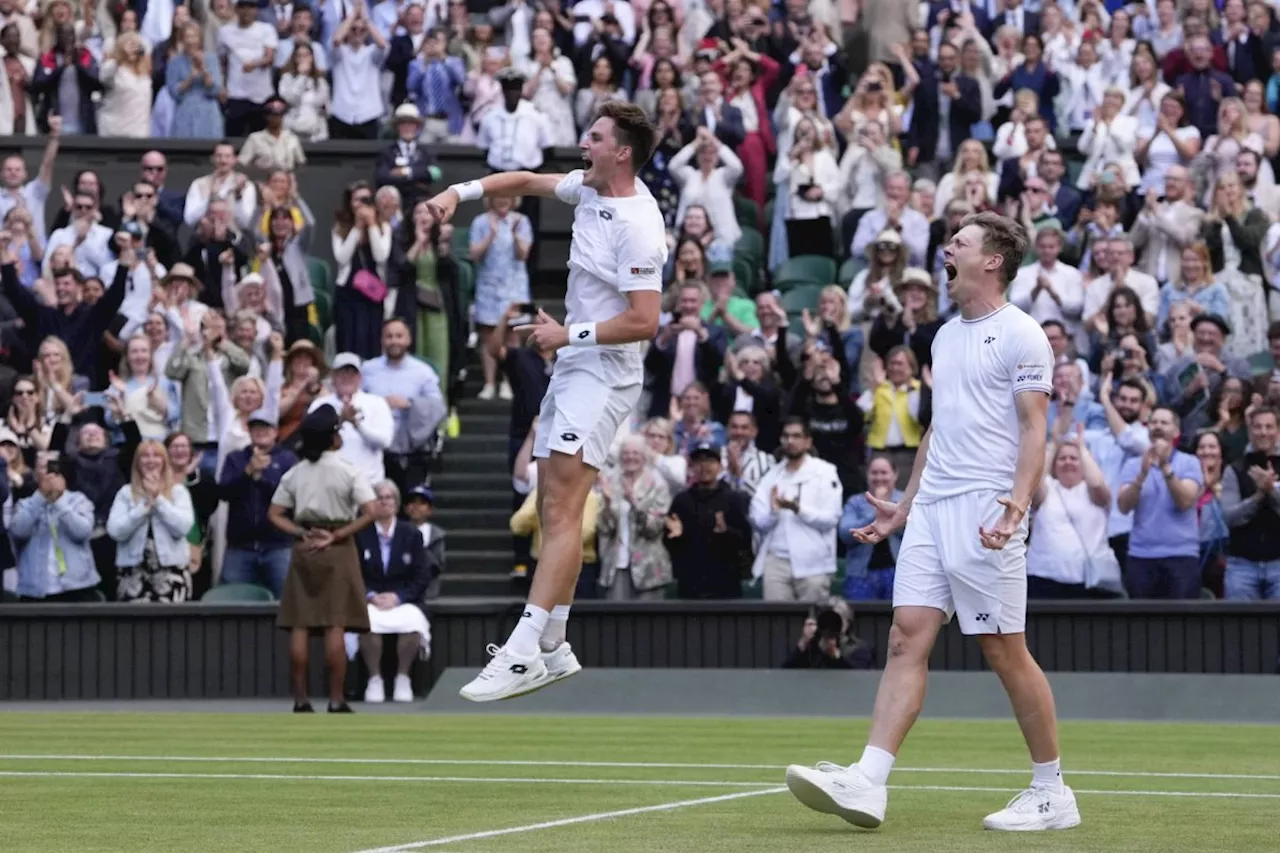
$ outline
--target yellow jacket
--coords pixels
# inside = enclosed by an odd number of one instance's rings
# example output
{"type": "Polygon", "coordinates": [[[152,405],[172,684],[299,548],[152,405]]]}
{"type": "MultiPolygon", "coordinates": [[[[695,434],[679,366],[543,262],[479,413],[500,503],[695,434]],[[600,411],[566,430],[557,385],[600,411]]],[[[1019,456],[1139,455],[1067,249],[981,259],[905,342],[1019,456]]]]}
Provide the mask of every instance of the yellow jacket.
{"type": "MultiPolygon", "coordinates": [[[[510,521],[510,528],[513,535],[532,536],[531,555],[535,560],[540,556],[541,544],[541,533],[536,504],[536,490],[529,494],[523,504],[513,515],[510,521]]],[[[584,563],[598,563],[597,546],[597,520],[601,502],[599,495],[593,489],[588,495],[583,514],[582,538],[584,563]]]]}
{"type": "Polygon", "coordinates": [[[921,380],[913,379],[904,390],[898,390],[888,381],[883,382],[874,389],[867,444],[871,449],[878,450],[886,449],[886,443],[892,421],[896,420],[903,438],[903,446],[910,448],[919,448],[923,433],[920,423],[909,413],[908,400],[911,393],[920,394],[921,388],[921,380]]]}

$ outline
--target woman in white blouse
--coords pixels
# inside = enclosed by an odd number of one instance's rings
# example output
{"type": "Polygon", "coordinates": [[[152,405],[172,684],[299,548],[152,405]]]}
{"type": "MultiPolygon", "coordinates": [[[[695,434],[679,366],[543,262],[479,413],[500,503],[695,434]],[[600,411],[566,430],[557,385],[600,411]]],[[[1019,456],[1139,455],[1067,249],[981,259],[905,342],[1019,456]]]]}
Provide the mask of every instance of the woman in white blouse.
{"type": "Polygon", "coordinates": [[[724,145],[705,127],[700,127],[694,140],[673,157],[669,167],[670,174],[682,188],[676,220],[678,225],[683,221],[686,210],[692,205],[699,205],[706,209],[717,238],[733,246],[741,235],[741,227],[737,221],[733,203],[733,191],[744,170],[741,161],[729,146],[724,145]],[[696,154],[696,165],[690,165],[696,154]]]}
{"type": "Polygon", "coordinates": [[[333,255],[338,265],[334,308],[336,352],[354,352],[365,359],[378,357],[381,353],[381,327],[394,305],[395,293],[386,283],[387,263],[392,248],[392,229],[375,207],[373,190],[367,182],[358,181],[345,190],[343,207],[336,212],[332,238],[333,255]]]}
{"type": "Polygon", "coordinates": [[[1112,14],[1108,29],[1108,38],[1098,43],[1098,56],[1107,85],[1127,87],[1129,83],[1130,68],[1137,42],[1131,36],[1131,19],[1129,13],[1123,8],[1119,8],[1112,14]]]}
{"type": "Polygon", "coordinates": [[[172,382],[157,372],[150,340],[140,332],[128,340],[122,366],[124,376],[117,376],[113,371],[110,375],[111,392],[120,400],[122,413],[136,422],[143,439],[160,441],[168,435],[171,423],[176,420],[180,401],[172,382]]]}
{"type": "Polygon", "coordinates": [[[137,32],[124,32],[115,41],[113,54],[101,64],[100,77],[104,92],[97,118],[99,135],[105,137],[121,137],[146,138],[150,133],[152,96],[151,59],[145,49],[142,38],[137,32]]]}
{"type": "Polygon", "coordinates": [[[788,168],[789,196],[786,230],[790,256],[819,255],[830,257],[833,253],[833,216],[840,191],[840,170],[832,148],[813,122],[806,118],[800,121],[794,130],[794,142],[786,162],[779,161],[777,169],[788,168]]]}
{"type": "Polygon", "coordinates": [[[1138,119],[1138,137],[1151,137],[1155,132],[1162,99],[1171,91],[1171,87],[1160,80],[1158,66],[1154,55],[1147,44],[1143,43],[1134,54],[1131,65],[1130,86],[1122,114],[1138,119]]]}
{"type": "MultiPolygon", "coordinates": [[[[882,124],[877,121],[869,121],[858,125],[851,144],[847,148],[839,163],[841,194],[837,201],[837,215],[843,217],[851,211],[858,211],[860,216],[868,210],[879,206],[883,197],[882,189],[885,177],[891,172],[902,170],[901,154],[887,142],[882,124]]],[[[856,221],[850,225],[856,229],[856,221]]]]}
{"type": "Polygon", "coordinates": [[[283,125],[305,141],[314,142],[327,140],[329,136],[327,118],[329,112],[331,95],[329,85],[324,75],[316,65],[312,46],[306,42],[297,44],[285,65],[279,83],[279,93],[288,106],[283,125]]]}
{"type": "Polygon", "coordinates": [[[1104,475],[1088,450],[1081,426],[1078,431],[1049,446],[1045,475],[1032,500],[1034,510],[1028,554],[1028,598],[1068,598],[1097,597],[1120,592],[1120,568],[1106,536],[1112,495],[1104,475]]]}
{"type": "Polygon", "coordinates": [[[544,29],[535,29],[531,36],[532,55],[517,66],[527,77],[522,96],[533,103],[535,107],[547,117],[551,129],[552,145],[559,147],[569,147],[577,145],[578,137],[574,118],[572,98],[577,85],[577,78],[571,61],[556,50],[551,33],[544,29]]]}
{"type": "Polygon", "coordinates": [[[1098,109],[1086,124],[1077,145],[1078,150],[1086,154],[1086,161],[1077,182],[1077,188],[1088,191],[1092,189],[1095,175],[1111,162],[1119,165],[1125,185],[1132,188],[1139,184],[1141,175],[1134,155],[1137,141],[1137,119],[1122,113],[1126,97],[1125,90],[1113,86],[1106,89],[1098,109]]]}
{"type": "Polygon", "coordinates": [[[1189,166],[1200,151],[1201,139],[1198,129],[1188,123],[1183,98],[1177,92],[1169,91],[1161,98],[1155,128],[1145,136],[1140,132],[1135,151],[1136,158],[1145,165],[1138,191],[1143,195],[1152,190],[1163,194],[1165,175],[1170,167],[1176,165],[1189,166]]]}

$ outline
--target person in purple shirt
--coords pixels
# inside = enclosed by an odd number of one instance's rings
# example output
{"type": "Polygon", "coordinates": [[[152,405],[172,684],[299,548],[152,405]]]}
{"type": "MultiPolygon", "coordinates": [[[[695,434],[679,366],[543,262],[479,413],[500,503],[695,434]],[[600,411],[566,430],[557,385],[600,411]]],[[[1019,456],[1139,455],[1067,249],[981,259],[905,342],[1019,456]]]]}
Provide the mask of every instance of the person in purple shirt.
{"type": "Polygon", "coordinates": [[[1185,98],[1188,121],[1197,128],[1205,139],[1217,132],[1218,108],[1223,98],[1237,96],[1236,87],[1230,76],[1211,67],[1213,56],[1213,46],[1207,36],[1193,36],[1186,41],[1186,52],[1192,71],[1176,78],[1175,87],[1185,98]]]}
{"type": "Polygon", "coordinates": [[[1199,526],[1196,504],[1203,486],[1203,474],[1197,457],[1174,449],[1178,437],[1179,418],[1170,408],[1160,407],[1152,412],[1148,425],[1150,444],[1146,454],[1126,460],[1121,470],[1117,511],[1134,516],[1129,545],[1126,585],[1131,598],[1196,599],[1201,589],[1199,526]]]}

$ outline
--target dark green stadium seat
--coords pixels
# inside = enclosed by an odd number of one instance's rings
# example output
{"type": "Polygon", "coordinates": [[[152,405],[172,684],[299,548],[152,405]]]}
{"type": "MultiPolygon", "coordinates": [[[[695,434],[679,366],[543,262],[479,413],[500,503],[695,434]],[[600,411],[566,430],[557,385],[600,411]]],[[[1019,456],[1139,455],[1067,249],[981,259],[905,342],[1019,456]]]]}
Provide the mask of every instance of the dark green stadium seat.
{"type": "Polygon", "coordinates": [[[783,286],[783,282],[809,282],[829,285],[837,280],[837,265],[831,258],[815,255],[803,255],[790,258],[773,272],[774,285],[782,290],[790,289],[783,286]]]}
{"type": "Polygon", "coordinates": [[[308,340],[322,350],[324,347],[324,331],[314,324],[308,324],[306,338],[308,340]]]}
{"type": "Polygon", "coordinates": [[[270,590],[254,584],[240,584],[226,584],[213,587],[202,596],[201,601],[212,603],[247,602],[273,602],[275,598],[270,590]]]}
{"type": "Polygon", "coordinates": [[[462,300],[462,304],[468,308],[474,302],[475,288],[475,270],[471,262],[463,259],[465,255],[455,257],[458,269],[458,290],[462,300]]]}
{"type": "Polygon", "coordinates": [[[736,217],[739,224],[744,229],[748,227],[758,230],[759,226],[759,209],[754,202],[744,197],[735,195],[733,199],[736,217]]]}
{"type": "Polygon", "coordinates": [[[817,311],[818,303],[821,292],[826,285],[816,284],[807,284],[798,286],[783,293],[781,301],[782,307],[790,314],[798,316],[804,309],[808,309],[811,313],[817,311]]]}
{"type": "Polygon", "coordinates": [[[735,253],[733,261],[733,271],[737,285],[749,296],[757,291],[757,267],[750,258],[735,253]]]}
{"type": "Polygon", "coordinates": [[[759,600],[763,599],[762,584],[761,580],[744,580],[741,582],[742,598],[745,600],[759,600]]]}
{"type": "Polygon", "coordinates": [[[762,233],[756,229],[744,227],[741,236],[735,245],[735,254],[740,254],[751,258],[757,266],[762,266],[765,260],[766,248],[762,233]]]}
{"type": "Polygon", "coordinates": [[[847,288],[859,272],[867,268],[867,262],[865,258],[848,258],[841,266],[838,272],[836,282],[847,288]]]}
{"type": "Polygon", "coordinates": [[[308,272],[313,290],[326,292],[331,298],[334,292],[333,269],[329,263],[321,258],[308,255],[306,259],[308,272]]]}
{"type": "Polygon", "coordinates": [[[455,259],[469,259],[470,243],[470,239],[469,226],[455,226],[451,240],[451,246],[455,259]]]}
{"type": "Polygon", "coordinates": [[[1275,365],[1274,361],[1269,351],[1263,351],[1252,354],[1248,359],[1248,364],[1253,374],[1258,375],[1269,373],[1274,369],[1275,365]]]}
{"type": "Polygon", "coordinates": [[[318,321],[316,325],[322,330],[329,328],[333,321],[332,314],[334,296],[332,292],[323,290],[317,288],[314,292],[315,294],[315,304],[318,321]]]}

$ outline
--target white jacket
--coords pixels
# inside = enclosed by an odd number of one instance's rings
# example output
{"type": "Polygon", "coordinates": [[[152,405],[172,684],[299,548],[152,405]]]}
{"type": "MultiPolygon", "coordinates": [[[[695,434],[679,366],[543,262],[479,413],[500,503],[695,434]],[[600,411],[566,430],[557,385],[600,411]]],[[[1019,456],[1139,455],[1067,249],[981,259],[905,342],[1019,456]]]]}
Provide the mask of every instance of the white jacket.
{"type": "Polygon", "coordinates": [[[1141,182],[1141,174],[1134,156],[1139,121],[1131,116],[1121,114],[1112,119],[1108,124],[1091,119],[1086,125],[1077,145],[1079,151],[1086,154],[1087,158],[1077,182],[1077,188],[1086,191],[1093,189],[1092,183],[1093,175],[1112,162],[1119,163],[1127,188],[1133,188],[1141,182]]]}
{"type": "Polygon", "coordinates": [[[835,573],[837,569],[836,549],[837,535],[836,528],[842,512],[842,488],[835,466],[810,454],[800,468],[792,473],[784,460],[772,468],[758,481],[750,506],[750,522],[761,538],[753,568],[753,577],[760,578],[763,573],[764,559],[776,537],[785,537],[793,576],[802,578],[835,573]],[[799,512],[784,510],[775,513],[772,508],[771,496],[775,486],[784,499],[799,498],[799,512]]]}
{"type": "Polygon", "coordinates": [[[106,525],[108,534],[117,542],[117,562],[119,566],[131,567],[142,564],[148,526],[152,529],[158,558],[161,565],[166,567],[187,566],[190,560],[190,552],[187,539],[195,519],[193,507],[188,491],[183,485],[174,484],[171,499],[160,496],[151,508],[142,500],[135,499],[131,485],[127,484],[116,493],[106,525]]]}

